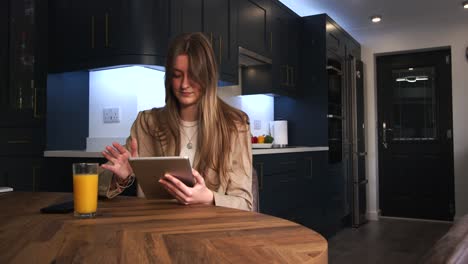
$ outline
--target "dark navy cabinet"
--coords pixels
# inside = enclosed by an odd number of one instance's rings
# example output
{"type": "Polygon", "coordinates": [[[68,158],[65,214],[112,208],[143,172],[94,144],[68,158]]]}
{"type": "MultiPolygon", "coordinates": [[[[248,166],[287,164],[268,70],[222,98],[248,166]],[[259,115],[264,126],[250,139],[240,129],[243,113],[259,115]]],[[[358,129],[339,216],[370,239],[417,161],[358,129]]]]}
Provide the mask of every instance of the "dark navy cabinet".
{"type": "Polygon", "coordinates": [[[332,225],[334,211],[332,194],[333,188],[328,176],[327,171],[328,151],[315,151],[313,152],[304,152],[277,154],[257,155],[253,155],[253,164],[257,172],[259,179],[259,192],[260,212],[290,220],[298,223],[313,229],[328,237],[336,230],[336,226],[332,225]]]}
{"type": "Polygon", "coordinates": [[[262,1],[253,1],[245,0],[240,2],[239,7],[239,46],[260,54],[270,59],[273,63],[269,64],[247,65],[242,72],[242,92],[244,95],[255,94],[267,94],[287,96],[296,96],[299,71],[298,67],[299,45],[301,26],[300,17],[291,11],[281,3],[277,1],[271,1],[267,3],[262,1]],[[248,14],[253,17],[245,17],[248,14]]]}
{"type": "Polygon", "coordinates": [[[38,1],[2,1],[0,5],[1,23],[0,29],[5,40],[0,47],[0,92],[1,96],[0,113],[0,186],[10,186],[16,190],[29,191],[35,191],[41,178],[43,162],[42,155],[45,143],[44,119],[45,107],[45,98],[47,66],[47,1],[38,1]]]}
{"type": "Polygon", "coordinates": [[[49,32],[50,52],[49,72],[62,72],[129,64],[164,65],[169,35],[169,4],[167,0],[138,0],[134,1],[126,0],[113,1],[109,0],[95,2],[87,0],[83,1],[71,0],[50,0],[49,6],[50,22],[49,32]]]}
{"type": "Polygon", "coordinates": [[[273,36],[270,23],[271,15],[271,2],[268,0],[238,0],[238,42],[239,46],[250,50],[265,56],[270,57],[273,45],[273,36]]]}
{"type": "MultiPolygon", "coordinates": [[[[73,157],[46,157],[44,162],[43,169],[43,173],[44,175],[42,181],[38,183],[38,188],[40,191],[61,192],[73,192],[73,182],[72,163],[95,163],[102,164],[108,161],[104,158],[95,158],[73,157]]],[[[137,182],[124,191],[121,195],[136,196],[137,182]]]]}
{"type": "Polygon", "coordinates": [[[298,96],[294,98],[283,96],[275,97],[275,103],[274,107],[275,119],[288,119],[288,136],[291,145],[321,146],[329,146],[326,162],[325,177],[318,181],[320,188],[317,192],[321,196],[315,201],[321,201],[317,208],[322,208],[312,211],[313,218],[323,219],[321,227],[318,223],[317,230],[323,230],[325,234],[332,234],[342,226],[342,222],[350,219],[351,185],[352,162],[351,135],[350,129],[352,120],[349,110],[351,106],[351,86],[354,76],[349,66],[352,60],[360,58],[360,45],[331,19],[326,14],[302,18],[302,29],[300,38],[301,54],[299,62],[299,75],[297,92],[298,96]]]}
{"type": "Polygon", "coordinates": [[[186,32],[204,32],[210,41],[213,48],[219,69],[221,80],[226,82],[237,83],[238,75],[238,59],[237,36],[237,1],[233,0],[176,0],[171,2],[171,22],[170,26],[171,36],[186,32]]]}
{"type": "Polygon", "coordinates": [[[272,54],[273,66],[272,71],[273,85],[278,94],[293,96],[296,92],[296,88],[298,77],[299,34],[301,27],[300,18],[295,14],[293,14],[280,3],[272,2],[271,7],[271,18],[272,40],[272,54]]]}

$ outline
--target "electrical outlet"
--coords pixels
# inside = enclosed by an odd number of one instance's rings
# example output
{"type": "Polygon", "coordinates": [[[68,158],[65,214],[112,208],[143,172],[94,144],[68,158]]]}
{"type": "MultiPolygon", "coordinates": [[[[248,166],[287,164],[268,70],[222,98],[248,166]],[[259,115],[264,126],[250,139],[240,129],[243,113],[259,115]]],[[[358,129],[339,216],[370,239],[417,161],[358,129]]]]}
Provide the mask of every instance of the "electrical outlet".
{"type": "Polygon", "coordinates": [[[261,128],[261,120],[254,120],[254,130],[260,130],[261,128]]]}
{"type": "Polygon", "coordinates": [[[119,123],[120,121],[119,108],[104,108],[103,111],[103,122],[106,123],[119,123]]]}

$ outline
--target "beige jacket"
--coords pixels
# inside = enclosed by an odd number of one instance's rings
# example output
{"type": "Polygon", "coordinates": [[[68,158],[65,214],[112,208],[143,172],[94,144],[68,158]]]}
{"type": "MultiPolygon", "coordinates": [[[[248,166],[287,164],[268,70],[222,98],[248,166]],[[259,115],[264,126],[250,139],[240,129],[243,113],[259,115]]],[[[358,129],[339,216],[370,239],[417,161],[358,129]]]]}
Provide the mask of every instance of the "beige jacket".
{"type": "MultiPolygon", "coordinates": [[[[227,183],[223,184],[220,180],[218,175],[215,171],[211,170],[205,173],[200,172],[204,178],[207,187],[213,191],[215,205],[246,210],[252,210],[252,156],[249,125],[246,123],[238,126],[238,136],[233,136],[232,145],[231,162],[232,168],[229,170],[227,183]]],[[[180,154],[175,152],[175,139],[166,128],[166,117],[164,108],[153,108],[153,109],[140,112],[132,126],[130,136],[127,140],[127,149],[130,149],[131,138],[135,137],[138,142],[138,152],[140,157],[157,156],[177,156],[180,154]]],[[[111,198],[121,193],[124,189],[116,187],[114,179],[110,171],[105,171],[100,174],[99,183],[99,190],[100,194],[111,198]]],[[[195,166],[199,157],[196,155],[194,160],[195,166]]]]}

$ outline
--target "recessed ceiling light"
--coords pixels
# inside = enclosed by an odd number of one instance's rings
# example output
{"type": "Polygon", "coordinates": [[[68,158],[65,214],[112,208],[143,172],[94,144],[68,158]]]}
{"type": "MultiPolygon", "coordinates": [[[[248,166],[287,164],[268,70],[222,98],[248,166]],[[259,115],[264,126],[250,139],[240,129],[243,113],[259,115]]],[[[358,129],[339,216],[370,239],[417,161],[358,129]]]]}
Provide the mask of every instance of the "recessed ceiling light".
{"type": "Polygon", "coordinates": [[[375,16],[371,16],[371,18],[370,18],[373,23],[377,23],[381,22],[382,18],[382,16],[378,15],[373,15],[375,16]]]}
{"type": "Polygon", "coordinates": [[[464,9],[468,9],[468,1],[464,1],[462,4],[464,8],[464,9]]]}

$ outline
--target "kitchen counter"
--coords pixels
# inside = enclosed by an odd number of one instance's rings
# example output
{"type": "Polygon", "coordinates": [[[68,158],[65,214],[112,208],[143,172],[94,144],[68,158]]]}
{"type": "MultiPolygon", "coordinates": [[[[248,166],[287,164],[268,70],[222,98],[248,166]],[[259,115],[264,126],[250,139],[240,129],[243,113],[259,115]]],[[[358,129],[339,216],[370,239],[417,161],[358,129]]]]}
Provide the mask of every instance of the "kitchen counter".
{"type": "MultiPolygon", "coordinates": [[[[305,152],[320,151],[328,151],[328,147],[303,147],[299,146],[297,147],[276,148],[264,149],[252,149],[253,156],[254,155],[276,154],[287,153],[305,152]]],[[[52,157],[87,158],[103,158],[101,152],[88,152],[84,150],[83,151],[77,150],[55,150],[53,151],[44,151],[44,157],[52,157]]]]}

